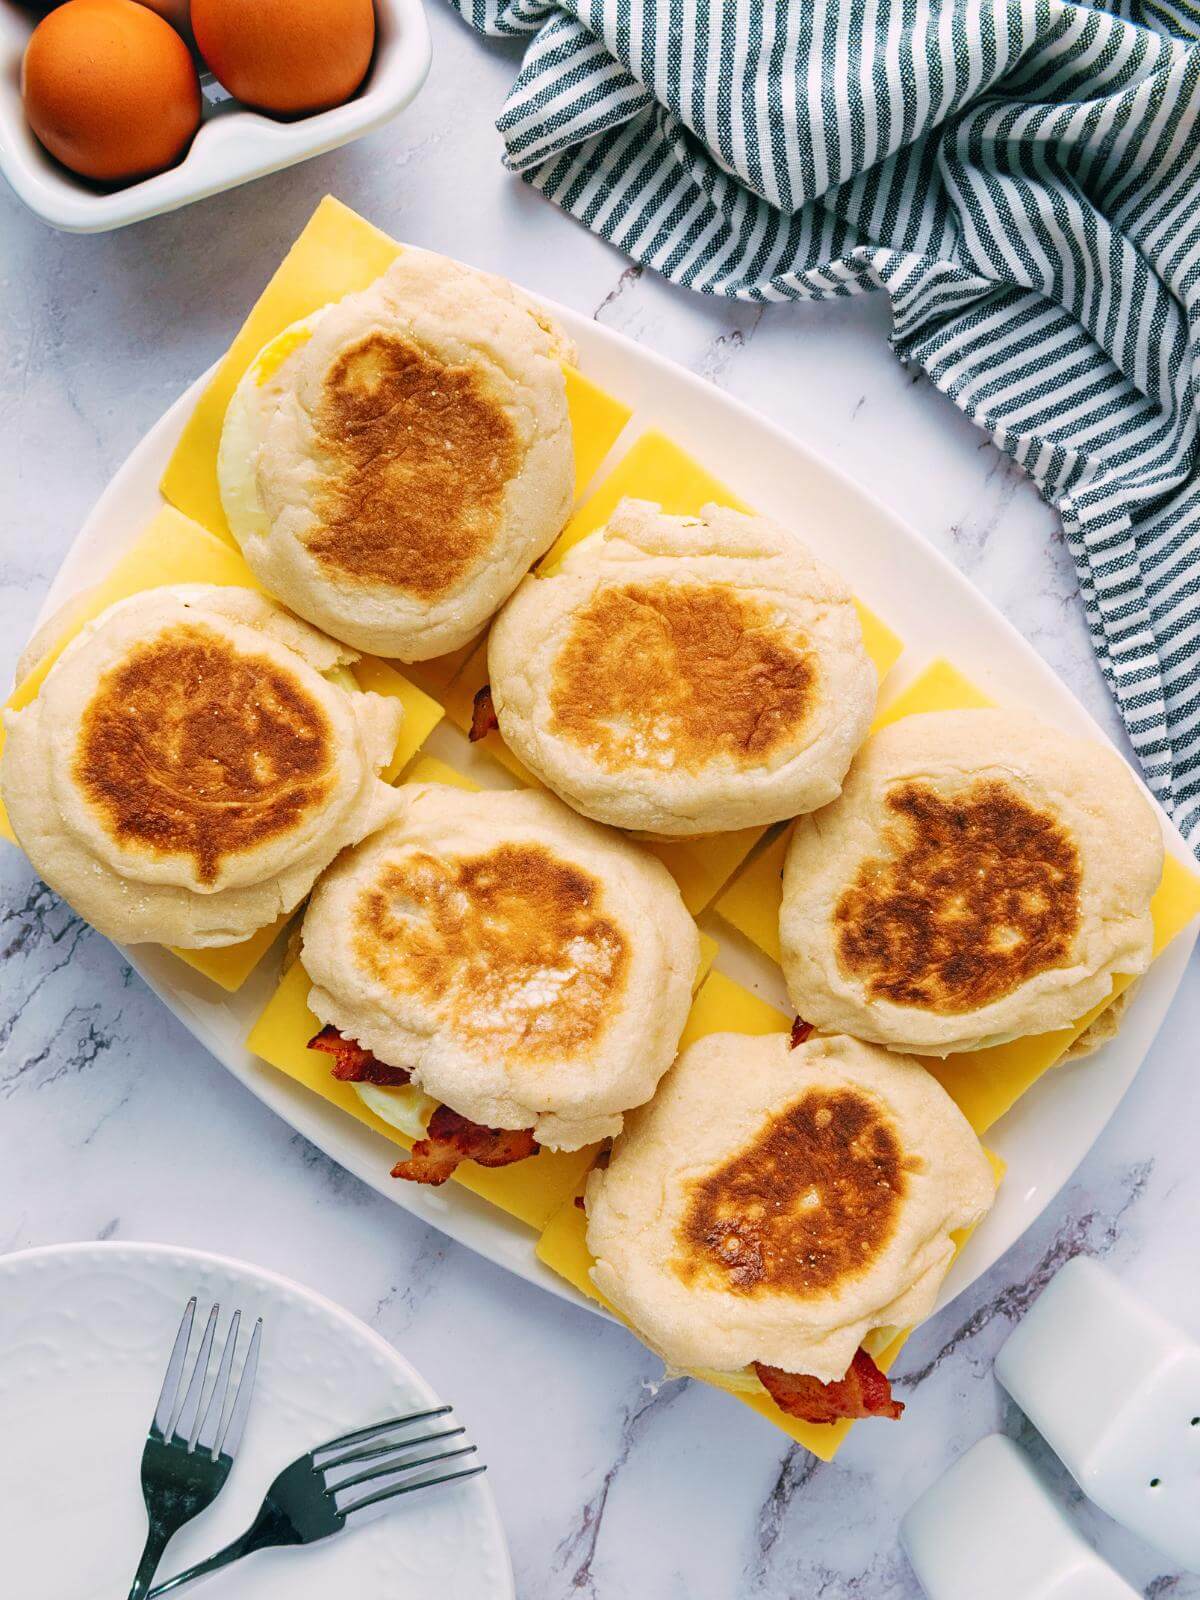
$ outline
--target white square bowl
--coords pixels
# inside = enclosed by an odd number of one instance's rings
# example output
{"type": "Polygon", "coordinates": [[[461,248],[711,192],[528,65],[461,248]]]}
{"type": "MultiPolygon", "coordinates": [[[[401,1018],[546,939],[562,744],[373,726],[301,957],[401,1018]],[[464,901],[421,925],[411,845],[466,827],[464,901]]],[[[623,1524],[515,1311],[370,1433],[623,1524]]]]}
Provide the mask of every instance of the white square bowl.
{"type": "Polygon", "coordinates": [[[20,63],[36,17],[7,0],[0,0],[0,171],[23,202],[49,225],[70,232],[95,232],[109,230],[174,209],[340,146],[384,124],[415,97],[428,73],[431,46],[422,0],[376,0],[376,44],[372,64],[362,88],[345,104],[295,120],[279,120],[226,100],[214,102],[206,91],[202,123],[185,158],[170,170],[108,192],[66,171],[37,141],[25,118],[19,89],[20,63]]]}

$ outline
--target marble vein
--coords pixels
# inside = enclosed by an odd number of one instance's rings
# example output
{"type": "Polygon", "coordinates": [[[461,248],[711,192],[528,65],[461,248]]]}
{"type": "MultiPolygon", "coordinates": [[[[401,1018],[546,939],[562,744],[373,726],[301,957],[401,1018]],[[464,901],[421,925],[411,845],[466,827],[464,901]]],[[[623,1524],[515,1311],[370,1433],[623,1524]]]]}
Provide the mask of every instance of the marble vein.
{"type": "MultiPolygon", "coordinates": [[[[929,1378],[945,1360],[975,1339],[998,1318],[1014,1326],[1065,1262],[1081,1252],[1103,1257],[1111,1251],[1120,1237],[1122,1219],[1147,1191],[1154,1165],[1150,1159],[1133,1166],[1122,1178],[1123,1196],[1115,1210],[1107,1213],[1094,1206],[1069,1218],[1059,1227],[1052,1241],[1032,1268],[1018,1282],[1011,1282],[977,1306],[927,1361],[915,1369],[902,1371],[897,1377],[898,1386],[911,1390],[929,1378]]],[[[988,1276],[993,1279],[999,1267],[988,1276]]]]}
{"type": "Polygon", "coordinates": [[[595,1491],[583,1505],[577,1523],[557,1545],[554,1564],[566,1579],[571,1589],[592,1599],[600,1594],[593,1570],[609,1498],[617,1478],[652,1421],[677,1402],[684,1390],[683,1383],[669,1382],[646,1388],[626,1410],[620,1428],[617,1451],[595,1491]]]}

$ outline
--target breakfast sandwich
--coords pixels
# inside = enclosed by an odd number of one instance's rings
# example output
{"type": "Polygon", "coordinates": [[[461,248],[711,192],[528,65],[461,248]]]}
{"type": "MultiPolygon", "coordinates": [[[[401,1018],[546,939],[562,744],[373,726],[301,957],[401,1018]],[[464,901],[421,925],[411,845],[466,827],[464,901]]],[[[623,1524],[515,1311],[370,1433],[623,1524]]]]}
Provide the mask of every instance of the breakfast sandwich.
{"type": "Polygon", "coordinates": [[[592,1281],[670,1369],[716,1379],[736,1388],[765,1388],[783,1411],[811,1422],[866,1415],[899,1416],[888,1382],[862,1346],[873,1330],[905,1328],[930,1314],[956,1248],[951,1234],[976,1223],[992,1204],[996,1182],[985,1153],[964,1117],[938,1083],[916,1062],[843,1036],[813,1036],[796,1046],[782,1033],[754,1036],[723,1032],[703,1037],[684,1051],[649,1105],[631,1115],[607,1165],[590,1173],[585,1196],[592,1281]]]}
{"type": "Polygon", "coordinates": [[[0,786],[14,832],[41,877],[99,931],[123,943],[156,942],[192,949],[234,944],[296,906],[341,847],[359,840],[387,815],[396,793],[376,775],[391,758],[402,714],[398,702],[342,687],[326,678],[354,655],[249,588],[182,585],[146,590],[111,607],[83,628],[51,668],[35,701],[6,716],[7,740],[0,769],[0,786]]]}
{"type": "Polygon", "coordinates": [[[406,247],[378,281],[284,330],[251,364],[226,410],[217,467],[228,523],[257,578],[300,616],[359,649],[407,661],[426,659],[463,646],[483,625],[563,527],[573,496],[574,458],[562,363],[574,355],[568,340],[546,315],[507,283],[426,251],[406,247]]]}
{"type": "Polygon", "coordinates": [[[838,801],[798,823],[785,862],[780,928],[784,971],[792,1004],[809,1023],[893,1047],[944,1055],[1067,1027],[1109,994],[1114,974],[1141,974],[1150,962],[1153,936],[1150,902],[1162,875],[1164,854],[1159,822],[1125,763],[1106,746],[1065,735],[1021,712],[980,709],[910,715],[875,733],[857,757],[838,801]]]}
{"type": "Polygon", "coordinates": [[[841,579],[815,559],[792,533],[771,521],[710,505],[697,517],[675,517],[646,502],[625,500],[605,528],[576,545],[553,574],[526,579],[492,626],[488,654],[491,699],[503,738],[533,772],[578,811],[603,822],[657,836],[699,835],[770,823],[832,801],[873,716],[877,685],[851,594],[841,579]]]}
{"type": "Polygon", "coordinates": [[[529,791],[476,793],[432,783],[403,785],[399,817],[361,846],[343,855],[317,885],[303,922],[302,960],[312,983],[308,1007],[326,1027],[311,1044],[335,1056],[334,1075],[355,1083],[376,1113],[422,1140],[395,1176],[440,1184],[465,1157],[496,1166],[534,1153],[541,1145],[570,1151],[620,1132],[624,1112],[648,1099],[677,1051],[699,962],[699,935],[666,868],[636,846],[576,816],[547,795],[529,791]]]}

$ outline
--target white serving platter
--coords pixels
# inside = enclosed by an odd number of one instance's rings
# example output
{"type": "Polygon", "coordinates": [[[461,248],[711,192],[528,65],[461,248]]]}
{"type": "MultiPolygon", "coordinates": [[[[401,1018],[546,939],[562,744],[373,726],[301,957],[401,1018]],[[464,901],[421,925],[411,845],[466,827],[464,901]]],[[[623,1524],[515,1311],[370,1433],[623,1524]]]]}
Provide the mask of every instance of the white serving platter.
{"type": "MultiPolygon", "coordinates": [[[[567,308],[551,306],[579,347],[581,370],[634,407],[634,420],[614,450],[622,454],[641,427],[659,426],[751,505],[795,527],[815,551],[842,572],[857,592],[905,641],[905,652],[884,687],[889,698],[939,656],[949,658],[994,700],[1027,707],[1069,733],[1104,740],[1103,732],[1019,633],[939,553],[871,496],[800,443],[713,385],[567,308]]],[[[391,1200],[502,1266],[576,1303],[599,1310],[536,1259],[533,1232],[455,1184],[436,1190],[389,1179],[396,1147],[252,1055],[243,1042],[277,982],[277,955],[269,955],[239,993],[226,996],[163,949],[144,945],[124,953],[164,1002],[228,1070],[312,1143],[391,1200]]],[[[987,1134],[987,1142],[1008,1164],[996,1205],[964,1249],[943,1287],[939,1310],[992,1265],[1050,1204],[1114,1113],[1146,1054],[1175,993],[1197,936],[1194,923],[1157,961],[1130,1005],[1118,1037],[1088,1061],[1054,1068],[987,1134]]],[[[183,426],[207,381],[206,373],[154,426],[121,468],[88,517],[48,593],[39,622],[73,595],[97,582],[162,503],[157,484],[183,426]]],[[[710,912],[702,921],[721,941],[717,966],[783,1009],[788,1009],[778,970],[710,912]]],[[[472,759],[466,740],[443,724],[425,748],[462,767],[472,759]]],[[[1182,838],[1160,810],[1168,847],[1184,861],[1192,859],[1182,838]]]]}

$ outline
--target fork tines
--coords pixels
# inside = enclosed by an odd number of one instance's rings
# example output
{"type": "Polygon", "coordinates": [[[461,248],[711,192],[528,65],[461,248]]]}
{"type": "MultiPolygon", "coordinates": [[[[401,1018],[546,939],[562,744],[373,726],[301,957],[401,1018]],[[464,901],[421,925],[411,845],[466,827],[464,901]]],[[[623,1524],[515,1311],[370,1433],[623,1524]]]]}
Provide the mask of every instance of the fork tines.
{"type": "Polygon", "coordinates": [[[222,1454],[232,1457],[238,1448],[247,1417],[256,1376],[262,1332],[261,1318],[256,1322],[227,1419],[225,1415],[241,1321],[241,1310],[234,1311],[217,1372],[202,1413],[202,1407],[220,1308],[216,1303],[211,1308],[186,1390],[183,1383],[183,1373],[192,1333],[197,1301],[193,1296],[187,1304],[173,1347],[152,1422],[150,1434],[175,1445],[206,1452],[215,1460],[222,1454]]]}
{"type": "Polygon", "coordinates": [[[426,1470],[474,1454],[477,1448],[474,1444],[414,1457],[413,1452],[461,1435],[466,1431],[460,1426],[387,1441],[387,1436],[414,1424],[446,1416],[452,1407],[443,1406],[389,1420],[336,1438],[313,1452],[313,1462],[325,1485],[325,1494],[333,1499],[342,1515],[347,1516],[399,1495],[477,1475],[486,1470],[483,1464],[430,1477],[426,1470]],[[385,1484],[376,1493],[356,1498],[349,1504],[339,1505],[336,1497],[347,1491],[378,1482],[385,1484]],[[369,1461],[375,1463],[367,1469],[332,1483],[326,1475],[350,1465],[369,1461]],[[327,1451],[337,1451],[330,1460],[322,1459],[327,1451]]]}

